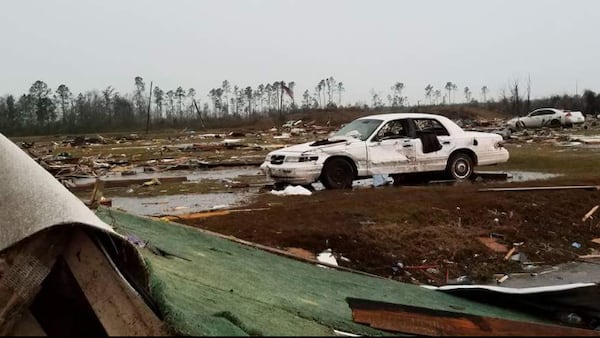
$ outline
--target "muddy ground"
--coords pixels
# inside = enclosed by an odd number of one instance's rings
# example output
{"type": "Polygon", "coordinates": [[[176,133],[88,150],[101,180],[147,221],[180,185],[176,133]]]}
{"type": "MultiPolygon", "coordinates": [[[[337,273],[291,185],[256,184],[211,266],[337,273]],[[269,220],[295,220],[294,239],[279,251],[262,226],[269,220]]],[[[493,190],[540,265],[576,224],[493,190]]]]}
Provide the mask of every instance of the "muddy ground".
{"type": "MultiPolygon", "coordinates": [[[[495,167],[477,168],[483,170],[510,171],[525,170],[560,175],[547,180],[509,183],[486,180],[449,185],[413,183],[401,186],[372,187],[358,184],[352,190],[334,191],[317,190],[310,196],[276,196],[268,192],[272,189],[263,177],[245,174],[232,180],[214,177],[207,168],[195,167],[189,163],[217,163],[246,165],[260,162],[268,151],[281,146],[324,137],[338,126],[325,126],[306,120],[293,128],[272,127],[194,132],[188,131],[166,132],[127,139],[126,135],[103,135],[111,141],[72,145],[68,136],[13,139],[20,144],[34,143],[27,148],[33,156],[60,167],[72,163],[78,166],[74,177],[121,176],[123,171],[139,171],[131,177],[143,177],[142,167],[150,167],[163,174],[182,175],[172,164],[194,171],[197,181],[145,186],[141,184],[105,189],[104,196],[108,198],[127,197],[131,199],[185,194],[189,196],[219,192],[241,195],[245,200],[239,211],[182,223],[218,232],[261,244],[314,256],[326,249],[331,249],[340,265],[407,282],[439,285],[461,281],[489,282],[497,274],[533,271],[538,267],[577,260],[582,255],[596,254],[600,246],[590,240],[600,236],[600,213],[582,222],[582,217],[594,206],[600,204],[600,190],[562,190],[527,192],[478,192],[482,188],[499,186],[600,185],[600,150],[598,146],[573,143],[567,134],[594,135],[592,130],[542,130],[518,135],[507,141],[511,157],[508,163],[495,167]],[[63,153],[69,153],[70,159],[54,161],[63,153]],[[237,140],[231,144],[225,146],[223,140],[237,140]]],[[[90,190],[73,190],[82,199],[89,198],[90,190]]]]}
{"type": "MultiPolygon", "coordinates": [[[[184,223],[267,245],[282,248],[301,248],[316,254],[329,247],[337,255],[339,264],[368,272],[409,282],[422,282],[432,284],[444,284],[464,275],[475,281],[489,281],[494,274],[524,271],[524,264],[552,265],[577,259],[579,255],[589,254],[598,246],[589,240],[600,236],[600,225],[597,218],[582,223],[582,218],[592,207],[600,202],[600,192],[576,190],[529,192],[477,192],[483,184],[466,184],[454,186],[394,186],[346,191],[319,191],[311,196],[294,196],[280,197],[269,194],[259,195],[247,208],[269,208],[265,210],[236,213],[184,223]],[[496,253],[481,243],[476,237],[493,238],[507,249],[496,253]],[[525,253],[526,263],[503,259],[511,247],[517,242],[515,253],[525,253]],[[574,242],[582,244],[580,248],[572,247],[574,242]]],[[[600,184],[600,179],[586,183],[600,184]]]]}

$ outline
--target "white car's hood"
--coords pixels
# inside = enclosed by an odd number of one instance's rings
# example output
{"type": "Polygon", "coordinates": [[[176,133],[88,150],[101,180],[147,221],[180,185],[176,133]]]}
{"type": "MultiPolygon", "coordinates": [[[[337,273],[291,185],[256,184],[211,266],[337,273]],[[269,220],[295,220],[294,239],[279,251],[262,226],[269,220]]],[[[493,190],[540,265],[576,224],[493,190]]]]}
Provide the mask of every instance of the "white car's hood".
{"type": "Polygon", "coordinates": [[[362,141],[353,137],[345,137],[335,136],[327,139],[309,142],[301,144],[291,146],[279,149],[270,153],[304,153],[319,152],[328,150],[332,150],[346,147],[349,143],[362,142],[362,141]]]}

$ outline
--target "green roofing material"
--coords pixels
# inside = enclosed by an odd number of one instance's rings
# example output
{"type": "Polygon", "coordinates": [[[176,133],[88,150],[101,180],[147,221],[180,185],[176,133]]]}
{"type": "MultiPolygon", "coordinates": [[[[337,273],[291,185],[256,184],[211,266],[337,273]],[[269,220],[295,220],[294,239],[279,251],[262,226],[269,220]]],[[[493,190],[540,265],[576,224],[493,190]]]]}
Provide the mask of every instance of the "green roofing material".
{"type": "Polygon", "coordinates": [[[102,208],[96,213],[102,220],[114,226],[116,231],[124,235],[133,234],[163,250],[191,260],[174,257],[167,258],[153,254],[149,249],[141,249],[150,273],[150,287],[152,296],[158,303],[167,324],[179,334],[190,335],[334,335],[333,329],[364,335],[385,335],[385,332],[352,322],[351,310],[346,302],[346,297],[351,297],[382,301],[512,320],[543,323],[543,321],[530,315],[482,304],[409,284],[326,268],[280,256],[199,231],[194,228],[174,223],[138,217],[112,209],[102,208]]]}

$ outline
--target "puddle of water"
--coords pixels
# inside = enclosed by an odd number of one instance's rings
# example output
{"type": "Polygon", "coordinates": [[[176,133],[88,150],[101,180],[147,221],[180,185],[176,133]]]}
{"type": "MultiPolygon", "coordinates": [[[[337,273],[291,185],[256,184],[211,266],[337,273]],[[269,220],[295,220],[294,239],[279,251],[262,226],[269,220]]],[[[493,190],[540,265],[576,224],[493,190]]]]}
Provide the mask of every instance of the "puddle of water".
{"type": "Polygon", "coordinates": [[[174,195],[150,197],[116,197],[112,198],[112,205],[133,214],[144,216],[156,216],[169,214],[173,215],[212,210],[228,207],[228,208],[241,205],[249,199],[250,193],[209,193],[205,194],[181,195],[174,195]]]}
{"type": "MultiPolygon", "coordinates": [[[[233,179],[240,176],[259,176],[259,169],[255,167],[241,167],[221,169],[191,170],[174,170],[158,172],[144,172],[142,167],[137,167],[132,170],[137,174],[124,176],[119,172],[111,172],[105,175],[98,177],[104,180],[120,180],[135,179],[135,178],[152,180],[152,178],[177,177],[186,176],[188,181],[213,180],[233,179]]],[[[74,184],[83,184],[95,182],[95,178],[84,178],[75,180],[74,184]]]]}
{"type": "Polygon", "coordinates": [[[556,177],[562,176],[561,174],[547,173],[541,172],[519,171],[508,171],[509,176],[506,182],[521,182],[537,180],[544,180],[556,177]]]}

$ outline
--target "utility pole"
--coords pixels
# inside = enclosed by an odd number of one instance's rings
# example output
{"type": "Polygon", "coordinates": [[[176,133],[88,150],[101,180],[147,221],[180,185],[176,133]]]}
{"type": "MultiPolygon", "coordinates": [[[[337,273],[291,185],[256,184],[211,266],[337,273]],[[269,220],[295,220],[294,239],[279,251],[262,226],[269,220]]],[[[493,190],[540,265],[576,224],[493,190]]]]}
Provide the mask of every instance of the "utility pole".
{"type": "Polygon", "coordinates": [[[146,135],[148,134],[149,128],[150,115],[151,105],[152,90],[153,84],[151,80],[151,82],[150,91],[148,105],[147,117],[146,126],[146,135]]]}

